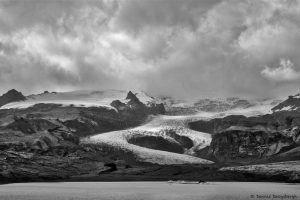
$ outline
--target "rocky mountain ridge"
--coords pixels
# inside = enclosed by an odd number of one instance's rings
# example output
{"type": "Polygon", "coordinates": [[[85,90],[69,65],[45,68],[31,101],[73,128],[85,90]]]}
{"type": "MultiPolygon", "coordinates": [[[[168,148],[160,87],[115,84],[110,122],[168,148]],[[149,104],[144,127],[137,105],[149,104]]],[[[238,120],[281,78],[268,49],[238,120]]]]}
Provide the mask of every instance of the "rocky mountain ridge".
{"type": "Polygon", "coordinates": [[[288,99],[287,99],[279,104],[273,108],[272,109],[273,112],[288,111],[300,111],[300,93],[298,94],[289,96],[288,99]]]}
{"type": "Polygon", "coordinates": [[[13,102],[19,101],[23,101],[27,99],[26,98],[22,93],[17,91],[18,90],[12,89],[10,90],[6,93],[1,96],[0,97],[0,107],[1,107],[6,104],[13,102]]]}

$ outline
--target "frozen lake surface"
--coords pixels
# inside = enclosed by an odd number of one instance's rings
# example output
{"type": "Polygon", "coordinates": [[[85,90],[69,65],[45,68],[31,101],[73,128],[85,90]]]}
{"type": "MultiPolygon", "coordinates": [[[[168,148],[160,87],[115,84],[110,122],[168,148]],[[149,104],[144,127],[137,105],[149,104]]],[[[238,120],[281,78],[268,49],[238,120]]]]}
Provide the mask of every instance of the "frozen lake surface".
{"type": "Polygon", "coordinates": [[[214,182],[203,184],[179,184],[175,183],[171,184],[166,182],[63,182],[59,183],[18,183],[14,184],[0,185],[0,200],[77,200],[81,199],[86,200],[149,200],[157,199],[162,200],[203,200],[222,199],[226,200],[245,199],[261,199],[259,200],[272,199],[282,200],[289,199],[300,199],[300,184],[271,183],[245,182],[214,182]]]}

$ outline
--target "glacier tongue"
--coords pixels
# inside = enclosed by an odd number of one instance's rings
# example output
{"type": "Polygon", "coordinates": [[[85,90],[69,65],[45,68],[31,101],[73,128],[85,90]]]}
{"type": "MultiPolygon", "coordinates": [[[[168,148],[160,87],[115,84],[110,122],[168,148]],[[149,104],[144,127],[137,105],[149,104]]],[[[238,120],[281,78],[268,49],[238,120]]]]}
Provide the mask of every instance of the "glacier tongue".
{"type": "Polygon", "coordinates": [[[152,120],[144,125],[131,129],[127,130],[117,131],[99,134],[82,140],[83,143],[92,143],[109,145],[112,147],[120,149],[134,153],[139,161],[161,164],[167,165],[170,164],[210,164],[214,162],[207,160],[193,156],[192,156],[194,149],[201,149],[206,147],[210,144],[211,140],[211,136],[210,134],[194,131],[190,129],[185,126],[187,120],[191,120],[186,116],[172,116],[158,115],[160,116],[155,116],[152,120]],[[147,148],[132,144],[128,142],[129,139],[134,137],[138,135],[160,137],[164,138],[165,140],[169,140],[173,139],[166,134],[170,130],[175,132],[178,136],[185,136],[193,141],[193,146],[184,154],[175,153],[171,152],[147,148]]]}

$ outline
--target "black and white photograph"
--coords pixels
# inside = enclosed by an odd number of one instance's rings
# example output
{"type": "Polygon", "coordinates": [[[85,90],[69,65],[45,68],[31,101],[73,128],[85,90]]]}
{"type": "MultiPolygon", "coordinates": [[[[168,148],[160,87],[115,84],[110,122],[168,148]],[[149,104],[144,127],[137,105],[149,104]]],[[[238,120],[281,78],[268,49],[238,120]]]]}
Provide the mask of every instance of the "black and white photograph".
{"type": "Polygon", "coordinates": [[[300,0],[0,0],[0,200],[300,200],[300,0]]]}

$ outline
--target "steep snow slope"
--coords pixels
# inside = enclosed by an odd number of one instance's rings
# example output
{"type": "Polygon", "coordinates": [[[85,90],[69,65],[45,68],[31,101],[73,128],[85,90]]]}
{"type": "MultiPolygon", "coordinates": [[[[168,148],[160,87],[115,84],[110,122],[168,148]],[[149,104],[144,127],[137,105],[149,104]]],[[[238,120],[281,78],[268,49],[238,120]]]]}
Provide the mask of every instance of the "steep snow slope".
{"type": "Polygon", "coordinates": [[[289,96],[288,99],[287,99],[279,104],[273,108],[272,109],[273,112],[288,111],[300,111],[300,93],[292,96],[289,96]]]}
{"type": "MultiPolygon", "coordinates": [[[[25,108],[30,107],[36,104],[43,103],[50,104],[59,104],[63,106],[89,107],[105,107],[109,108],[114,109],[110,104],[113,100],[119,100],[124,102],[128,100],[126,100],[127,91],[117,90],[95,91],[91,91],[81,90],[83,91],[78,91],[54,93],[44,93],[36,95],[31,95],[27,97],[27,100],[18,102],[14,102],[4,105],[1,109],[21,108],[25,108]]],[[[159,100],[157,100],[143,92],[139,92],[137,95],[141,102],[148,106],[150,103],[154,103],[159,100]]]]}

